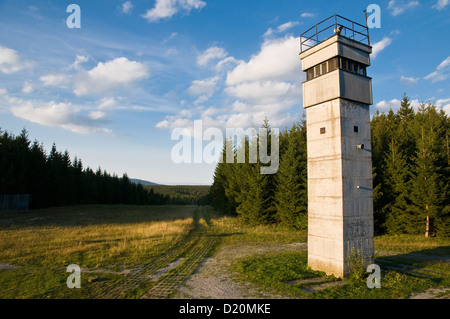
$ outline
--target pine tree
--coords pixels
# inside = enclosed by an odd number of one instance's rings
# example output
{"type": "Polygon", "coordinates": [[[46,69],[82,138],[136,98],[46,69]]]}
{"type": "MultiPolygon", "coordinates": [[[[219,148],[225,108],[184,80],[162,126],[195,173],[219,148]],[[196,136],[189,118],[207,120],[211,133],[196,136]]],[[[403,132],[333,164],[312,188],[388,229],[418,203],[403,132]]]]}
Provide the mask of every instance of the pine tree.
{"type": "MultiPolygon", "coordinates": [[[[244,163],[237,163],[232,165],[229,181],[229,186],[226,192],[227,196],[234,199],[237,205],[236,212],[244,222],[251,224],[258,224],[271,223],[276,221],[276,211],[274,199],[275,183],[275,179],[274,174],[262,174],[261,167],[268,166],[272,163],[263,163],[258,155],[255,163],[250,160],[250,155],[252,150],[259,152],[259,144],[261,136],[257,135],[253,137],[243,137],[241,142],[236,149],[236,155],[245,153],[247,161],[244,163]]],[[[262,128],[266,130],[267,136],[267,154],[272,154],[271,144],[271,129],[267,119],[263,123],[262,128]]]]}
{"type": "Polygon", "coordinates": [[[215,169],[213,183],[210,190],[211,204],[217,210],[229,214],[236,213],[235,188],[239,186],[239,183],[234,183],[234,173],[233,168],[238,164],[234,164],[234,148],[230,139],[226,139],[224,142],[221,157],[215,169]],[[227,150],[229,150],[233,155],[233,163],[228,163],[226,158],[227,150]]]}
{"type": "Polygon", "coordinates": [[[389,145],[389,141],[393,139],[392,130],[395,124],[391,123],[395,120],[391,109],[388,115],[377,111],[373,116],[371,122],[372,159],[373,173],[373,184],[375,189],[377,190],[376,197],[374,195],[374,232],[381,233],[385,232],[386,211],[385,206],[389,204],[391,200],[389,190],[387,190],[386,183],[387,178],[385,158],[385,152],[389,145]]]}
{"type": "Polygon", "coordinates": [[[414,156],[416,145],[415,146],[414,127],[414,122],[415,114],[408,97],[405,93],[401,102],[400,108],[397,113],[398,119],[397,129],[395,130],[396,134],[396,138],[400,145],[400,148],[403,149],[406,159],[407,163],[411,165],[411,160],[414,156]]]}
{"type": "Polygon", "coordinates": [[[282,223],[288,226],[303,230],[307,230],[307,198],[306,153],[306,128],[304,120],[301,124],[294,124],[288,133],[282,138],[285,139],[285,150],[282,155],[279,170],[276,177],[276,181],[277,189],[275,195],[275,201],[278,217],[282,223]]]}
{"type": "Polygon", "coordinates": [[[390,202],[384,207],[386,218],[386,228],[389,233],[409,233],[414,227],[414,216],[411,211],[409,195],[410,189],[410,167],[404,153],[395,139],[392,139],[386,158],[386,188],[390,195],[390,202]]]}
{"type": "Polygon", "coordinates": [[[438,135],[433,124],[433,117],[437,114],[435,108],[430,104],[426,105],[422,103],[419,109],[417,120],[417,127],[419,127],[419,137],[417,143],[417,155],[415,160],[414,171],[415,177],[413,181],[412,194],[413,207],[417,217],[420,219],[426,238],[436,234],[436,223],[440,218],[444,211],[442,205],[444,203],[445,189],[448,185],[445,185],[439,171],[438,160],[438,135]]]}

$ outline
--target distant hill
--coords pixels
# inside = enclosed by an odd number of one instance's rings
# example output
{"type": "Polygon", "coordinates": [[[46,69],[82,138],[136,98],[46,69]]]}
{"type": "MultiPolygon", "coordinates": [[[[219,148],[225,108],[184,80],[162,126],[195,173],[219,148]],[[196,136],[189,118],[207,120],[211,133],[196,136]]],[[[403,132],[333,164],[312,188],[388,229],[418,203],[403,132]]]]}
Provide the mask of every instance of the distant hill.
{"type": "Polygon", "coordinates": [[[143,180],[139,179],[129,178],[130,182],[137,184],[140,184],[144,186],[154,186],[159,185],[159,184],[148,181],[143,180]]]}

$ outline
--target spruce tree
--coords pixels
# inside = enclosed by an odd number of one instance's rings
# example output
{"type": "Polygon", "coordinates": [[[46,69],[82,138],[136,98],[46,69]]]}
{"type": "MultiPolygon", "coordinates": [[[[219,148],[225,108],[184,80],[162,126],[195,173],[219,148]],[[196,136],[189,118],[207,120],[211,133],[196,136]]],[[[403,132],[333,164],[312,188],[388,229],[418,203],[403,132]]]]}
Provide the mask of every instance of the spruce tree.
{"type": "Polygon", "coordinates": [[[276,181],[277,189],[275,195],[275,200],[278,216],[281,222],[290,227],[305,230],[307,229],[307,198],[306,153],[306,129],[304,122],[300,124],[294,124],[285,138],[286,147],[280,162],[280,167],[276,177],[276,181]]]}
{"type": "MultiPolygon", "coordinates": [[[[234,197],[229,194],[231,193],[230,186],[230,180],[232,177],[232,165],[235,163],[227,163],[226,160],[226,155],[227,149],[234,152],[233,147],[230,140],[225,140],[223,146],[221,156],[217,165],[214,172],[213,181],[210,191],[211,205],[217,210],[229,214],[235,213],[236,206],[234,197]]],[[[233,156],[233,162],[234,162],[234,154],[233,156]]]]}
{"type": "Polygon", "coordinates": [[[414,216],[411,211],[409,195],[410,189],[410,166],[404,153],[395,139],[392,139],[386,158],[386,189],[390,195],[390,201],[384,208],[386,219],[385,227],[389,233],[410,233],[414,226],[414,216]]]}
{"type": "Polygon", "coordinates": [[[413,171],[415,176],[412,189],[411,196],[413,207],[417,217],[420,221],[417,231],[425,233],[425,238],[436,234],[436,223],[445,211],[441,205],[444,203],[445,189],[448,186],[443,183],[443,179],[439,171],[438,160],[438,136],[436,128],[433,124],[433,118],[436,114],[436,110],[430,103],[426,105],[422,103],[417,116],[417,127],[419,128],[415,163],[413,171]]]}
{"type": "Polygon", "coordinates": [[[401,102],[400,108],[397,113],[398,119],[398,123],[397,128],[395,131],[396,138],[400,145],[400,147],[403,151],[405,155],[407,163],[411,165],[411,161],[415,154],[415,150],[414,123],[415,114],[409,99],[405,93],[401,102]]]}

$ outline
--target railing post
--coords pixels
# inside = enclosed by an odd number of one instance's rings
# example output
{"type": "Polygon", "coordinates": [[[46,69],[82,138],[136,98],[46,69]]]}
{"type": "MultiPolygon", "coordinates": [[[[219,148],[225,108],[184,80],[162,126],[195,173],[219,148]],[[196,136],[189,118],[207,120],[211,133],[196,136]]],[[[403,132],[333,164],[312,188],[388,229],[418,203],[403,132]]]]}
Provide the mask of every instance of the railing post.
{"type": "Polygon", "coordinates": [[[315,29],[316,33],[316,44],[320,43],[319,42],[318,35],[318,30],[317,27],[318,27],[317,23],[315,27],[316,31],[315,29]]]}
{"type": "Polygon", "coordinates": [[[366,29],[367,41],[369,46],[370,46],[370,42],[369,31],[367,20],[367,10],[364,10],[365,15],[366,29]]]}
{"type": "Polygon", "coordinates": [[[354,26],[354,22],[352,22],[352,28],[353,36],[352,37],[354,41],[355,39],[355,33],[354,26]]]}

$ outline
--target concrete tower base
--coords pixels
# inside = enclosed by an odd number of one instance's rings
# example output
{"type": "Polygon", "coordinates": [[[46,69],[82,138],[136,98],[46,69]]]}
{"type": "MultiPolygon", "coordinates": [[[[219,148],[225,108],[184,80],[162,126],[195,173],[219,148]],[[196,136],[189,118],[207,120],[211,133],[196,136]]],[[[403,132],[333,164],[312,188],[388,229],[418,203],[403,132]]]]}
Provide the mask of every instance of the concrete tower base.
{"type": "Polygon", "coordinates": [[[353,257],[358,257],[366,264],[373,262],[374,253],[373,230],[373,205],[372,182],[371,147],[369,105],[339,98],[325,102],[306,108],[307,124],[308,188],[308,265],[312,268],[340,277],[347,275],[351,271],[353,257]]]}

